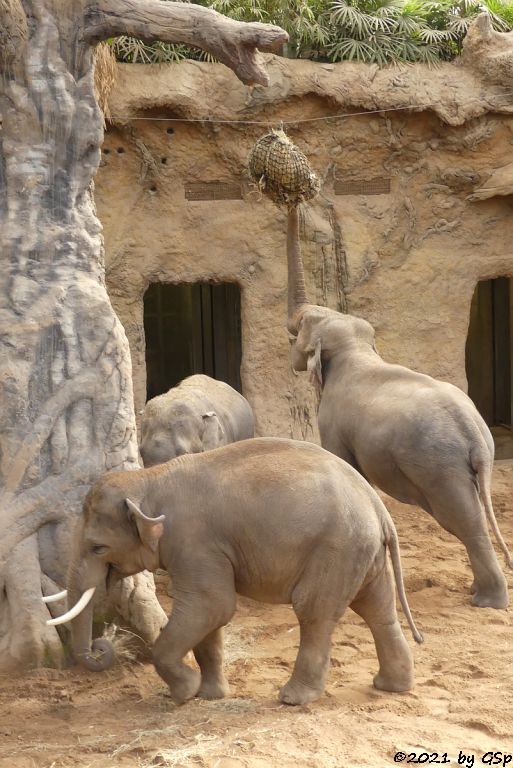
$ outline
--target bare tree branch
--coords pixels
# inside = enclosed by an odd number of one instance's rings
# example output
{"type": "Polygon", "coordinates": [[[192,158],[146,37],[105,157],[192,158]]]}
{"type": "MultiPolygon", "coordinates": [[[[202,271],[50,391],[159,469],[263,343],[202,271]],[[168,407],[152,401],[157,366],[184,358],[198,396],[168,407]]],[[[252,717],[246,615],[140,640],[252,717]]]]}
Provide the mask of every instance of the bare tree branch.
{"type": "Polygon", "coordinates": [[[83,498],[85,492],[81,489],[88,489],[93,481],[98,475],[98,466],[85,458],[81,465],[60,475],[50,475],[37,485],[19,494],[10,505],[0,505],[0,587],[1,589],[2,569],[4,564],[17,544],[37,531],[46,524],[63,520],[71,507],[76,503],[74,496],[83,498]]]}
{"type": "Polygon", "coordinates": [[[87,370],[66,382],[45,404],[39,417],[33,424],[30,433],[24,441],[9,466],[3,485],[4,491],[0,497],[0,504],[9,504],[22,481],[27,468],[39,452],[53,429],[56,419],[74,402],[81,399],[93,397],[99,381],[98,373],[87,370]]]}
{"type": "Polygon", "coordinates": [[[85,37],[93,43],[110,37],[129,35],[148,42],[159,41],[174,43],[181,42],[206,51],[233,70],[242,82],[249,85],[255,84],[268,85],[269,77],[256,49],[277,53],[288,39],[287,33],[279,27],[260,23],[244,23],[226,17],[208,8],[188,3],[165,2],[158,0],[96,0],[90,4],[85,21],[85,37]]]}

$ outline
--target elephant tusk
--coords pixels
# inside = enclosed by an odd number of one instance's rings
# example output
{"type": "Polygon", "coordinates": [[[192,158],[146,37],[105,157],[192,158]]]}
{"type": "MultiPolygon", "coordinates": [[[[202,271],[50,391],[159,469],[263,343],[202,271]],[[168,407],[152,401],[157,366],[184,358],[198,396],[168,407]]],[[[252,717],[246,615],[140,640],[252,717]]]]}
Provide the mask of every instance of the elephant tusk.
{"type": "Polygon", "coordinates": [[[142,520],[149,523],[153,524],[160,523],[165,521],[165,515],[160,515],[159,517],[153,518],[146,516],[138,506],[128,498],[126,500],[127,505],[131,512],[135,514],[142,520]]]}
{"type": "Polygon", "coordinates": [[[62,599],[67,596],[67,590],[62,590],[64,591],[47,596],[42,597],[42,601],[45,603],[50,603],[58,601],[62,599]]]}
{"type": "Polygon", "coordinates": [[[82,610],[87,606],[94,594],[96,588],[92,587],[85,591],[75,605],[68,611],[64,614],[54,619],[47,620],[46,624],[50,626],[56,626],[67,622],[71,620],[81,613],[82,610]]]}

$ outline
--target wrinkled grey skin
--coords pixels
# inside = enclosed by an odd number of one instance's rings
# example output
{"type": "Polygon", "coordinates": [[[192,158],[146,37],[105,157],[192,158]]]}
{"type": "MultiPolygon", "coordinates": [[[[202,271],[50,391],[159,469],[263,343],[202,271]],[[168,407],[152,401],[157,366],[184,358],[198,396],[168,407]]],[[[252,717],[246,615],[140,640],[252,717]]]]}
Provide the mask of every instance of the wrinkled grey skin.
{"type": "MultiPolygon", "coordinates": [[[[237,593],[260,601],[292,604],[300,624],[300,647],[292,677],[279,693],[282,702],[301,705],[321,696],[329,666],[330,640],[334,627],[348,606],[364,618],[373,633],[380,667],[373,684],[387,691],[404,691],[413,687],[413,658],[396,616],[394,581],[385,553],[388,547],[401,602],[416,641],[422,641],[410,615],[404,591],[396,531],[387,510],[375,492],[354,469],[317,445],[282,439],[261,437],[200,454],[186,455],[150,469],[107,474],[94,485],[85,502],[83,518],[75,537],[75,556],[68,584],[70,605],[88,588],[101,585],[108,576],[125,576],[146,569],[166,568],[172,578],[174,602],[171,616],[154,647],[154,664],[178,704],[196,695],[209,699],[225,696],[229,690],[222,668],[222,627],[234,616],[237,593]],[[193,670],[181,661],[193,649],[200,671],[193,670]]],[[[112,659],[107,649],[101,666],[91,652],[91,613],[86,611],[70,623],[76,657],[90,669],[106,668],[112,659]]]]}
{"type": "Polygon", "coordinates": [[[308,370],[321,393],[318,421],[322,445],[357,469],[370,482],[400,501],[422,507],[466,546],[474,577],[471,602],[480,607],[506,608],[508,604],[507,582],[500,568],[487,528],[487,518],[510,566],[511,559],[497,526],[491,500],[490,485],[494,454],[493,439],[487,426],[469,397],[456,387],[398,365],[386,363],[375,350],[373,327],[363,319],[307,303],[299,247],[297,211],[289,214],[288,254],[289,260],[289,330],[297,337],[291,351],[293,369],[308,370]]]}
{"type": "Polygon", "coordinates": [[[141,425],[141,455],[146,468],[184,454],[201,452],[254,436],[254,420],[251,407],[243,396],[227,384],[202,374],[188,377],[166,393],[154,398],[147,403],[143,413],[141,425]]]}

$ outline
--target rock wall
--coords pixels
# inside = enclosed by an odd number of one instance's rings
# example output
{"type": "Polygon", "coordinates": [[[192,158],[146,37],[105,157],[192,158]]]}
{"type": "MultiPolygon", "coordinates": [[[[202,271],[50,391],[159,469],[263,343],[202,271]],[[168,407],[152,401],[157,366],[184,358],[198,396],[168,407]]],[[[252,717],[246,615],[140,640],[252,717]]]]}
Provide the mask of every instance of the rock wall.
{"type": "Polygon", "coordinates": [[[495,170],[510,163],[513,140],[513,87],[485,81],[481,70],[457,63],[430,70],[420,67],[385,70],[351,64],[326,65],[270,58],[271,88],[246,89],[221,65],[193,62],[164,66],[121,66],[109,107],[115,121],[106,134],[102,165],[96,182],[96,200],[105,231],[109,293],[129,336],[133,360],[136,407],[140,411],[145,401],[143,294],[150,282],[236,281],[242,288],[243,391],[255,410],[258,433],[315,439],[315,396],[304,374],[296,375],[290,370],[286,315],[285,213],[252,188],[245,173],[246,158],[256,138],[282,122],[293,141],[304,151],[324,183],[319,197],[304,207],[302,219],[303,252],[311,300],[364,317],[376,327],[378,349],[385,359],[407,365],[466,388],[465,349],[471,299],[478,280],[513,274],[512,198],[500,196],[473,202],[467,199],[495,170]],[[187,184],[214,181],[241,184],[242,199],[194,201],[185,198],[187,184]],[[246,124],[223,123],[216,120],[253,121],[246,124]]]}

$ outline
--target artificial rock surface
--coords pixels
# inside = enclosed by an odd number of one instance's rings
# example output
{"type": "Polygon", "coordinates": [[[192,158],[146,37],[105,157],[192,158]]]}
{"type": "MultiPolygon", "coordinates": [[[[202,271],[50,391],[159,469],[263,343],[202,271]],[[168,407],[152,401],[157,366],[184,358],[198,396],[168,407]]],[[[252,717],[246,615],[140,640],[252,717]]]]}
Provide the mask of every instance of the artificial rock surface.
{"type": "Polygon", "coordinates": [[[510,35],[491,35],[481,21],[469,36],[463,60],[431,69],[420,66],[382,70],[352,63],[323,64],[266,57],[271,78],[270,88],[246,88],[222,65],[194,62],[156,66],[121,65],[109,105],[115,121],[106,133],[102,163],[96,182],[96,199],[105,234],[108,291],[129,337],[133,362],[136,409],[140,412],[145,400],[143,294],[150,282],[236,281],[242,288],[242,390],[254,408],[258,433],[315,439],[315,396],[305,374],[296,375],[290,370],[286,315],[286,212],[262,197],[249,183],[245,162],[255,139],[281,122],[322,179],[321,195],[303,207],[302,244],[310,300],[367,318],[376,328],[378,350],[386,360],[406,365],[466,388],[465,349],[472,295],[478,280],[513,274],[511,198],[504,194],[472,202],[469,198],[497,170],[510,163],[513,140],[513,88],[506,63],[513,60],[513,41],[510,35]],[[242,184],[241,200],[192,201],[185,198],[185,184],[216,181],[242,184]],[[361,183],[378,180],[378,187],[358,187],[361,183]]]}

